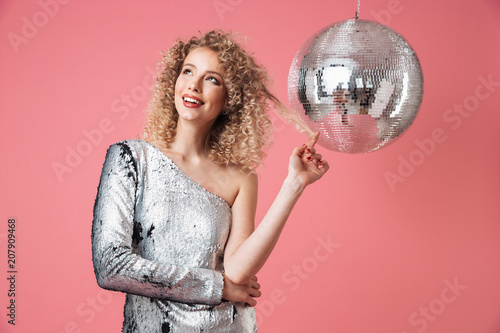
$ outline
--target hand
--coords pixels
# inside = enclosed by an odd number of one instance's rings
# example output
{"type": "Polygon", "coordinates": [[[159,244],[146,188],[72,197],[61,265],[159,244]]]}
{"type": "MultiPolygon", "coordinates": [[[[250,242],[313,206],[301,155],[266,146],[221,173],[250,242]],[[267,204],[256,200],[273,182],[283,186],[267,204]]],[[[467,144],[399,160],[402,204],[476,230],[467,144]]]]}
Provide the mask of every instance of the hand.
{"type": "Polygon", "coordinates": [[[317,132],[310,136],[308,142],[302,146],[295,148],[290,158],[288,176],[291,178],[292,182],[297,181],[304,187],[315,182],[323,176],[329,170],[329,165],[327,161],[323,161],[321,155],[317,153],[314,146],[318,140],[320,132],[317,132]]]}
{"type": "Polygon", "coordinates": [[[258,303],[254,298],[261,296],[260,285],[257,281],[257,277],[255,276],[248,283],[240,285],[235,284],[223,273],[224,283],[222,298],[229,301],[236,302],[243,302],[252,307],[253,307],[258,303]]]}

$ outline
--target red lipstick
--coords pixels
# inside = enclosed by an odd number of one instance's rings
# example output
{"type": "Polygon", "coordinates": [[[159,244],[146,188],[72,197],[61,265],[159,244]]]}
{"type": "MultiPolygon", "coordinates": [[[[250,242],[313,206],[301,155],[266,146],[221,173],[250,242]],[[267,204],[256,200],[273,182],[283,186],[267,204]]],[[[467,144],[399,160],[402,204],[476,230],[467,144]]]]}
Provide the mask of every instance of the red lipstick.
{"type": "Polygon", "coordinates": [[[187,94],[183,94],[182,97],[184,106],[190,108],[196,108],[201,106],[204,105],[204,102],[200,99],[195,96],[187,94]]]}

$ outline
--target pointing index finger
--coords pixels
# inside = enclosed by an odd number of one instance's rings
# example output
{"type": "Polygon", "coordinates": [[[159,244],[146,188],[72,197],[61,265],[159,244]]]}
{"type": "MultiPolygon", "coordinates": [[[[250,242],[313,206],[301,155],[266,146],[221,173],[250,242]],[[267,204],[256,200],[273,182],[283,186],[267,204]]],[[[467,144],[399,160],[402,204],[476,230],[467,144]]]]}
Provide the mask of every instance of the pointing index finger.
{"type": "Polygon", "coordinates": [[[310,148],[314,147],[314,146],[317,142],[319,138],[320,132],[315,132],[314,134],[309,137],[307,144],[308,147],[310,148]]]}

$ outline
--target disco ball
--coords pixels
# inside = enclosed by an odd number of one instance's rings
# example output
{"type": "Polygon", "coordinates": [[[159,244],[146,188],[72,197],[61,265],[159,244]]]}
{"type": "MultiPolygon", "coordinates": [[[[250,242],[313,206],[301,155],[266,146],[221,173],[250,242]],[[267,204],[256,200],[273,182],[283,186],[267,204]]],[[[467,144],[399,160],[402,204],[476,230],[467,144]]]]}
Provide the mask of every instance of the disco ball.
{"type": "Polygon", "coordinates": [[[336,151],[350,153],[361,153],[372,152],[393,142],[405,132],[416,117],[423,96],[423,77],[418,58],[413,50],[403,37],[388,27],[372,21],[355,19],[335,23],[322,29],[310,37],[298,51],[291,66],[288,79],[288,95],[291,108],[297,111],[312,131],[321,131],[318,143],[323,147],[336,151]]]}

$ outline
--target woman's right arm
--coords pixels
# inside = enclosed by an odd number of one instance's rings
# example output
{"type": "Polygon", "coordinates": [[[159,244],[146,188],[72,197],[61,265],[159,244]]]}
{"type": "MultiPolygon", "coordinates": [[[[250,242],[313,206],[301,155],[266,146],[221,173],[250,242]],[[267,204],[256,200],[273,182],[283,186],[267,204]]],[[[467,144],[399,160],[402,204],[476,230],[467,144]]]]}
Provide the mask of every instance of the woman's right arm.
{"type": "Polygon", "coordinates": [[[230,301],[252,303],[250,292],[255,294],[256,282],[252,282],[247,285],[250,289],[245,298],[242,293],[235,292],[231,282],[219,272],[210,269],[196,268],[168,265],[148,260],[135,253],[132,246],[134,227],[134,211],[138,176],[134,158],[130,149],[125,143],[118,143],[111,146],[107,152],[98,188],[98,192],[94,206],[94,214],[92,228],[92,250],[94,269],[98,285],[105,289],[130,293],[155,298],[162,298],[187,303],[196,303],[213,305],[220,303],[223,296],[223,288],[234,290],[226,294],[230,301]]]}

